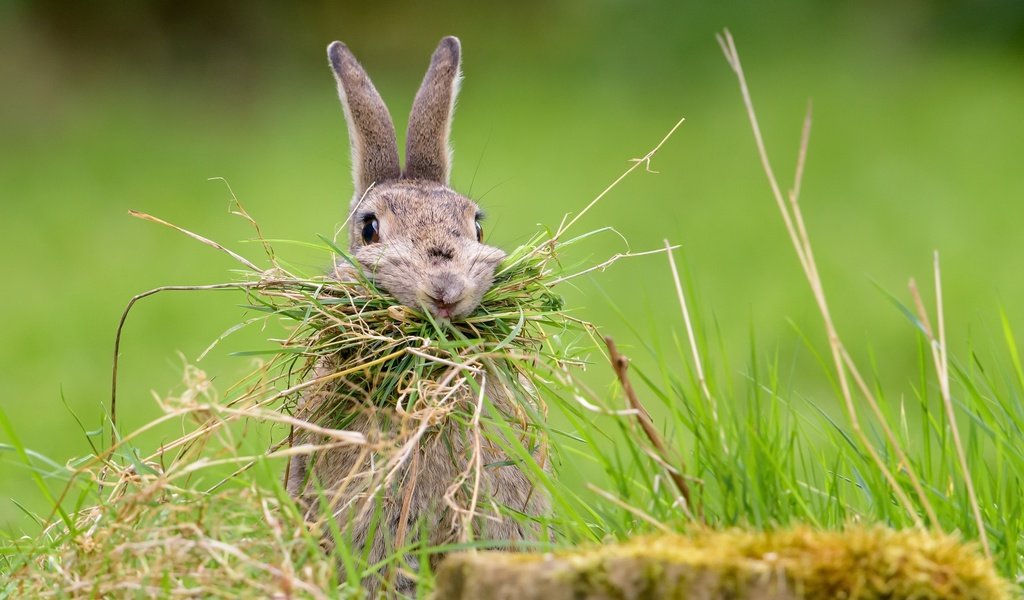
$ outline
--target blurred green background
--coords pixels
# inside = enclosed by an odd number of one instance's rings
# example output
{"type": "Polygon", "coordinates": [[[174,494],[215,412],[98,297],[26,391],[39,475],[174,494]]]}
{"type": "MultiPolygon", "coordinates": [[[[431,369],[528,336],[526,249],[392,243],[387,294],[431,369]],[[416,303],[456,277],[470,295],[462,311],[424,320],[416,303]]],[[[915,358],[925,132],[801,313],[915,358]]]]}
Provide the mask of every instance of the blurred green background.
{"type": "MultiPolygon", "coordinates": [[[[624,1],[367,3],[69,2],[8,0],[0,4],[0,238],[5,259],[0,311],[0,405],[23,444],[62,463],[90,450],[73,413],[90,429],[100,426],[108,399],[112,344],[118,316],[131,295],[159,285],[229,282],[235,265],[219,253],[165,229],[128,217],[128,208],[149,212],[259,258],[247,224],[229,214],[224,177],[269,237],[314,241],[341,222],[351,191],[345,127],[323,50],[329,41],[342,38],[362,60],[394,114],[401,138],[412,98],[437,39],[451,33],[463,39],[465,79],[454,126],[454,187],[482,201],[490,241],[508,249],[581,207],[661,138],[680,116],[688,119],[653,162],[660,174],[635,173],[588,215],[579,231],[613,225],[636,251],[660,247],[664,238],[682,245],[705,326],[721,330],[720,369],[741,381],[754,329],[760,354],[779,353],[795,391],[811,396],[826,383],[789,322],[821,340],[819,321],[760,169],[736,83],[713,37],[728,26],[737,40],[777,171],[789,183],[807,99],[813,98],[815,119],[802,203],[839,326],[856,356],[871,359],[891,398],[911,389],[917,350],[911,327],[874,284],[903,296],[908,276],[930,281],[931,251],[942,251],[948,327],[955,350],[998,351],[1000,305],[1013,323],[1024,323],[1024,235],[1024,3],[1012,1],[806,2],[628,2],[624,1]]],[[[150,391],[165,395],[179,385],[183,360],[193,361],[216,336],[242,318],[240,294],[211,292],[159,296],[142,302],[126,326],[122,364],[120,422],[129,429],[158,414],[150,391]]],[[[569,305],[616,337],[640,364],[651,364],[641,342],[678,335],[680,320],[666,260],[658,255],[621,263],[564,291],[569,305]]],[[[11,452],[0,452],[0,527],[15,531],[33,527],[8,496],[36,511],[45,503],[11,452]]],[[[199,364],[225,388],[249,366],[231,351],[266,346],[266,332],[250,331],[231,338],[199,364]]],[[[621,238],[605,234],[572,259],[597,261],[626,248],[621,238]]],[[[278,250],[296,263],[316,267],[325,257],[283,245],[278,250]]],[[[604,366],[591,370],[599,385],[611,381],[604,366]]]]}

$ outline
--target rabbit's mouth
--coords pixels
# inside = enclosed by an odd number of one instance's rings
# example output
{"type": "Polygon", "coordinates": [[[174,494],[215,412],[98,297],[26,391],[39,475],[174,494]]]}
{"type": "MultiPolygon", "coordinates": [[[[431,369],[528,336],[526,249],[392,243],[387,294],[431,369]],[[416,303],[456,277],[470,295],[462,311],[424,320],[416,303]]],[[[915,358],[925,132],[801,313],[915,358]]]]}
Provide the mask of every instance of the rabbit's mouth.
{"type": "Polygon", "coordinates": [[[418,299],[425,309],[438,318],[449,320],[467,315],[476,307],[473,298],[474,286],[464,277],[454,271],[446,271],[441,273],[433,273],[428,279],[428,283],[421,287],[418,299]]]}
{"type": "Polygon", "coordinates": [[[437,318],[449,320],[465,316],[472,311],[472,307],[468,305],[464,298],[460,298],[453,301],[444,301],[448,299],[433,296],[429,294],[425,294],[425,300],[422,304],[424,308],[437,318]]]}
{"type": "Polygon", "coordinates": [[[435,303],[431,310],[437,317],[444,319],[451,319],[454,314],[455,314],[457,305],[453,304],[439,303],[435,303]]]}

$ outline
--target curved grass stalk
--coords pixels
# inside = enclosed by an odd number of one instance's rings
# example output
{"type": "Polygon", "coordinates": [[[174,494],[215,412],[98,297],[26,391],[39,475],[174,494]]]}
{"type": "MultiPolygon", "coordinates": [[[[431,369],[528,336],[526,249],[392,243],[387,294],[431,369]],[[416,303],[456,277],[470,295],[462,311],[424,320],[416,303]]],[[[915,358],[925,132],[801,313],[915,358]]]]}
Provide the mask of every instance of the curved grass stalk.
{"type": "MultiPolygon", "coordinates": [[[[822,282],[816,264],[798,200],[809,137],[811,119],[809,110],[804,123],[794,185],[787,197],[782,191],[771,165],[737,50],[730,32],[726,29],[717,39],[729,64],[737,76],[743,100],[751,125],[760,160],[785,226],[812,291],[828,335],[830,349],[846,411],[854,433],[884,477],[903,508],[918,527],[925,526],[913,503],[866,435],[856,408],[849,379],[863,380],[854,362],[850,360],[831,316],[822,282]]],[[[932,526],[940,528],[937,516],[906,453],[888,424],[874,396],[865,385],[861,390],[868,405],[901,463],[932,526]]]]}

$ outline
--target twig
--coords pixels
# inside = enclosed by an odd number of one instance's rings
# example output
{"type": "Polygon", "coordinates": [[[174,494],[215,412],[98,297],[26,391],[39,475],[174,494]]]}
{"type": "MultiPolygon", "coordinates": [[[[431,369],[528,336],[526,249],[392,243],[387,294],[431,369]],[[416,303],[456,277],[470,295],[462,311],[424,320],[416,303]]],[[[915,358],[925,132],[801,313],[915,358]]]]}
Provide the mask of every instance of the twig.
{"type": "MultiPolygon", "coordinates": [[[[636,418],[645,434],[664,462],[671,464],[668,460],[670,453],[657,430],[654,426],[650,415],[639,400],[628,376],[629,359],[618,352],[617,348],[612,338],[605,336],[604,340],[609,352],[610,361],[631,407],[636,410],[636,418]]],[[[684,500],[683,510],[691,520],[695,520],[694,514],[691,510],[693,507],[690,488],[682,474],[687,470],[681,457],[677,462],[679,470],[665,469],[684,500]]]]}

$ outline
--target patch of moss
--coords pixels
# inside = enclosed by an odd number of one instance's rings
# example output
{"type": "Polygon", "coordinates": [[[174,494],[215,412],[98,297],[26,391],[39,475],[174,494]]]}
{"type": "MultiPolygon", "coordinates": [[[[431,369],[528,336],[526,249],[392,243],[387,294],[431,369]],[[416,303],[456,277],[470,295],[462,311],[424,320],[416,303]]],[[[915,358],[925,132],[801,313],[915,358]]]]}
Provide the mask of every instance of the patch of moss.
{"type": "Polygon", "coordinates": [[[698,532],[687,536],[671,535],[638,538],[619,544],[589,547],[556,554],[515,554],[495,552],[455,555],[440,567],[436,599],[609,600],[673,599],[684,600],[904,600],[998,600],[1011,598],[1011,589],[973,544],[966,544],[953,536],[917,530],[893,530],[880,527],[852,527],[840,532],[798,528],[773,532],[757,532],[738,530],[698,532]]]}

